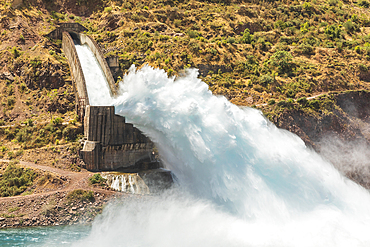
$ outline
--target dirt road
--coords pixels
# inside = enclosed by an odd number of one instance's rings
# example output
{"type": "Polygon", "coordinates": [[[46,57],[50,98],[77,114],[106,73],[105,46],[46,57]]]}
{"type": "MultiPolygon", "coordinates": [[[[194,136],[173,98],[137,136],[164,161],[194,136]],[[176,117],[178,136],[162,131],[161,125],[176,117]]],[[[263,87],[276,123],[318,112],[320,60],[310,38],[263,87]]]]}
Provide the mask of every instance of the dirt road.
{"type": "MultiPolygon", "coordinates": [[[[99,187],[90,186],[88,178],[94,174],[83,169],[81,172],[76,172],[60,169],[54,167],[36,164],[31,162],[20,161],[19,165],[25,167],[41,171],[44,173],[52,173],[53,176],[63,178],[63,183],[58,186],[53,186],[46,190],[38,190],[37,186],[35,190],[41,192],[28,195],[22,195],[10,197],[0,197],[0,229],[12,227],[37,226],[60,225],[87,223],[92,221],[97,214],[101,213],[103,206],[118,195],[118,192],[103,189],[99,187]],[[92,201],[80,200],[72,200],[68,198],[68,193],[77,189],[93,191],[94,197],[92,201]]],[[[10,160],[0,159],[0,162],[10,162],[10,160]]],[[[129,196],[120,193],[119,196],[129,196]]]]}
{"type": "MultiPolygon", "coordinates": [[[[114,194],[114,191],[109,191],[99,188],[91,186],[89,182],[88,178],[92,176],[94,173],[83,170],[79,172],[75,172],[61,169],[53,167],[35,164],[36,163],[20,161],[19,165],[29,168],[36,169],[46,172],[50,172],[57,175],[61,176],[67,179],[67,181],[64,185],[62,189],[56,189],[48,192],[31,194],[31,195],[7,197],[0,197],[0,203],[11,200],[11,201],[18,200],[23,200],[26,198],[38,197],[42,195],[48,195],[53,194],[57,192],[66,192],[78,189],[91,190],[95,192],[107,194],[114,194]]],[[[0,162],[10,162],[10,160],[0,159],[0,162]]]]}

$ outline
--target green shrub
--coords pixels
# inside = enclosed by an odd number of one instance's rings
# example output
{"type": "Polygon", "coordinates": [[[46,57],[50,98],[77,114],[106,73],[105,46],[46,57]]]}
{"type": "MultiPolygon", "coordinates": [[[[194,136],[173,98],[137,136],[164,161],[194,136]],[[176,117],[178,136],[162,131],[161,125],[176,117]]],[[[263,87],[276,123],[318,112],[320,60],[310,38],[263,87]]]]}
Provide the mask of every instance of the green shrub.
{"type": "Polygon", "coordinates": [[[305,11],[310,12],[312,10],[312,6],[310,2],[304,2],[302,5],[302,6],[305,11]]]}
{"type": "Polygon", "coordinates": [[[27,128],[22,128],[16,135],[16,137],[15,137],[18,142],[24,142],[30,139],[31,137],[31,132],[30,134],[27,128]]]}
{"type": "Polygon", "coordinates": [[[21,52],[19,51],[17,47],[13,47],[11,50],[12,55],[13,53],[14,58],[19,58],[17,57],[21,56],[21,52]]]}
{"type": "Polygon", "coordinates": [[[360,71],[364,72],[368,72],[368,67],[365,65],[361,63],[357,65],[359,66],[358,67],[360,71]]]}
{"type": "Polygon", "coordinates": [[[27,189],[27,187],[31,186],[34,180],[37,176],[37,173],[30,169],[25,169],[16,165],[12,164],[9,164],[0,178],[0,195],[3,197],[19,195],[20,194],[27,189]]]}
{"type": "Polygon", "coordinates": [[[14,89],[13,85],[9,85],[6,89],[6,93],[10,96],[14,94],[14,89]]]}
{"type": "Polygon", "coordinates": [[[173,21],[175,22],[173,22],[175,26],[175,27],[179,27],[181,24],[181,20],[177,19],[175,20],[173,21]]]}
{"type": "Polygon", "coordinates": [[[55,128],[53,123],[48,123],[44,128],[40,130],[40,134],[42,137],[45,133],[45,130],[50,132],[54,132],[55,128]]]}
{"type": "Polygon", "coordinates": [[[297,99],[297,103],[298,103],[303,106],[307,106],[306,105],[308,101],[306,97],[302,97],[302,98],[297,99]]]}
{"type": "Polygon", "coordinates": [[[310,55],[314,53],[314,48],[313,46],[309,44],[303,43],[304,44],[300,44],[298,47],[298,50],[303,54],[310,55]]]}
{"type": "Polygon", "coordinates": [[[356,46],[354,49],[356,53],[361,54],[362,51],[360,46],[356,46]]]}
{"type": "Polygon", "coordinates": [[[282,100],[280,101],[276,104],[280,107],[285,107],[287,104],[285,100],[282,100]]]}
{"type": "Polygon", "coordinates": [[[289,52],[285,51],[278,51],[274,53],[269,60],[269,62],[270,64],[278,69],[279,73],[286,73],[290,72],[293,66],[293,57],[289,52]]]}
{"type": "Polygon", "coordinates": [[[320,107],[320,101],[316,99],[312,99],[314,100],[309,101],[309,104],[308,102],[309,107],[315,110],[318,110],[320,107]]]}
{"type": "Polygon", "coordinates": [[[111,7],[106,7],[104,10],[105,12],[110,13],[112,12],[113,8],[111,7]]]}
{"type": "Polygon", "coordinates": [[[228,37],[226,40],[227,43],[234,44],[236,41],[234,37],[228,37]]]}
{"type": "Polygon", "coordinates": [[[274,23],[274,27],[279,29],[284,30],[287,26],[285,22],[281,20],[278,20],[274,23]]]}
{"type": "Polygon", "coordinates": [[[357,14],[354,14],[351,16],[351,20],[356,23],[357,22],[359,21],[359,18],[357,14]]]}
{"type": "Polygon", "coordinates": [[[370,7],[370,3],[366,0],[359,0],[357,3],[358,5],[365,8],[369,8],[370,7]]]}
{"type": "Polygon", "coordinates": [[[262,75],[259,79],[259,84],[265,87],[268,85],[273,83],[274,82],[274,78],[272,76],[268,75],[262,75]]]}
{"type": "Polygon", "coordinates": [[[64,14],[53,11],[52,10],[51,15],[53,18],[53,19],[58,20],[63,20],[65,19],[65,15],[64,14]]]}
{"type": "Polygon", "coordinates": [[[216,56],[218,53],[219,52],[215,49],[211,47],[212,48],[207,48],[206,51],[207,53],[213,55],[211,56],[216,56]]]}
{"type": "Polygon", "coordinates": [[[264,51],[268,51],[272,45],[271,43],[267,41],[262,37],[260,37],[257,41],[256,43],[259,49],[263,50],[264,51]]]}
{"type": "Polygon", "coordinates": [[[268,105],[273,105],[277,102],[273,99],[270,99],[268,102],[268,105]]]}
{"type": "Polygon", "coordinates": [[[340,27],[339,27],[336,25],[330,25],[326,27],[324,31],[328,38],[332,39],[333,40],[337,38],[340,38],[341,36],[341,31],[340,27]]]}
{"type": "Polygon", "coordinates": [[[293,45],[291,44],[296,43],[300,40],[296,37],[290,37],[282,36],[281,38],[280,36],[279,42],[283,44],[289,45],[293,45]]]}
{"type": "Polygon", "coordinates": [[[7,155],[8,155],[8,157],[10,160],[15,158],[15,156],[14,152],[10,151],[9,151],[7,155]]]}
{"type": "Polygon", "coordinates": [[[199,52],[200,48],[201,50],[199,43],[198,45],[198,41],[196,40],[191,40],[188,45],[188,47],[189,47],[191,51],[195,52],[199,52]]]}
{"type": "Polygon", "coordinates": [[[350,20],[346,21],[348,22],[345,22],[343,26],[344,26],[347,32],[351,33],[351,32],[355,31],[355,27],[354,23],[350,20]]]}
{"type": "Polygon", "coordinates": [[[18,156],[16,157],[23,155],[23,150],[21,149],[16,151],[15,156],[18,156]]]}
{"type": "Polygon", "coordinates": [[[19,91],[22,93],[26,91],[27,89],[27,87],[25,83],[21,83],[19,86],[19,91]]]}
{"type": "Polygon", "coordinates": [[[296,92],[292,89],[288,89],[285,94],[287,94],[285,95],[289,98],[294,98],[296,94],[296,92]]]}
{"type": "Polygon", "coordinates": [[[199,32],[194,30],[188,30],[188,32],[187,33],[190,38],[198,38],[196,37],[200,36],[199,32]]]}
{"type": "Polygon", "coordinates": [[[290,107],[291,106],[294,104],[294,100],[292,98],[288,98],[286,101],[288,106],[290,107]]]}
{"type": "Polygon", "coordinates": [[[307,33],[309,30],[309,22],[304,22],[306,23],[302,24],[300,29],[302,33],[307,33]]]}
{"type": "Polygon", "coordinates": [[[27,119],[25,122],[26,125],[32,127],[33,125],[33,120],[31,119],[27,119]]]}
{"type": "Polygon", "coordinates": [[[243,35],[240,40],[240,43],[249,44],[251,44],[254,38],[254,37],[251,33],[250,35],[250,30],[246,28],[243,33],[243,35]]]}
{"type": "Polygon", "coordinates": [[[14,208],[9,208],[8,211],[10,213],[17,211],[21,208],[17,207],[12,207],[14,208]]]}
{"type": "Polygon", "coordinates": [[[94,194],[92,191],[88,191],[80,189],[79,189],[72,191],[68,193],[66,198],[70,201],[88,201],[92,202],[95,201],[94,194]]]}
{"type": "Polygon", "coordinates": [[[337,5],[339,1],[340,0],[328,0],[327,3],[331,6],[337,6],[337,5]]]}
{"type": "Polygon", "coordinates": [[[63,129],[62,134],[63,138],[65,138],[68,142],[68,140],[72,140],[70,141],[76,140],[77,137],[81,130],[80,129],[70,125],[69,125],[63,129]]]}
{"type": "Polygon", "coordinates": [[[52,120],[52,121],[54,125],[54,126],[58,126],[62,124],[63,121],[61,117],[57,117],[52,120]]]}
{"type": "Polygon", "coordinates": [[[102,186],[104,186],[106,183],[107,179],[103,178],[98,172],[97,174],[95,174],[91,177],[89,179],[90,183],[93,184],[98,184],[102,186]]]}
{"type": "Polygon", "coordinates": [[[7,105],[9,109],[13,109],[14,107],[15,102],[15,98],[13,97],[8,97],[7,100],[7,105]]]}

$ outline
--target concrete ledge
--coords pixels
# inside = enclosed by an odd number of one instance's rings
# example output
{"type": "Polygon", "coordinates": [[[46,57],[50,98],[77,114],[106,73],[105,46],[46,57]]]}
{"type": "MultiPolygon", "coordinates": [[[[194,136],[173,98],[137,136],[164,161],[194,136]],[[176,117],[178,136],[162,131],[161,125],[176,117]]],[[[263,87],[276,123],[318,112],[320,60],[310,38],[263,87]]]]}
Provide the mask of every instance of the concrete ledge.
{"type": "Polygon", "coordinates": [[[72,38],[68,32],[63,32],[62,48],[67,58],[71,72],[75,90],[77,105],[77,114],[83,119],[85,107],[87,105],[89,105],[89,101],[84,74],[83,73],[80,61],[72,38]]]}
{"type": "Polygon", "coordinates": [[[88,31],[88,29],[78,23],[59,23],[56,29],[50,32],[47,36],[55,40],[62,39],[63,37],[63,32],[71,32],[80,33],[86,31],[88,31]]]}

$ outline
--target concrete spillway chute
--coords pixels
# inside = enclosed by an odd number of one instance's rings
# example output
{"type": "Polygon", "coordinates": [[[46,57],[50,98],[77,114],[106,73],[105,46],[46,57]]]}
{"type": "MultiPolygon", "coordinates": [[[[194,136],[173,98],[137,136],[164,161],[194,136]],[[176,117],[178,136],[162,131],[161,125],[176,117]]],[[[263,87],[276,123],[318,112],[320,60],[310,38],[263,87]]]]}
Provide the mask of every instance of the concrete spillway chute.
{"type": "Polygon", "coordinates": [[[115,114],[115,110],[114,106],[101,106],[91,105],[92,101],[87,86],[95,81],[87,81],[82,68],[80,59],[74,43],[82,45],[87,45],[93,54],[93,60],[98,62],[101,69],[105,77],[109,90],[110,97],[114,97],[117,93],[117,89],[115,85],[113,77],[105,59],[97,43],[87,35],[69,30],[68,32],[63,32],[62,47],[69,63],[76,94],[77,111],[79,115],[84,122],[84,132],[85,136],[84,147],[80,152],[87,169],[96,171],[101,170],[114,170],[128,168],[138,169],[143,166],[159,166],[158,162],[153,162],[152,152],[154,147],[153,143],[136,128],[131,124],[126,123],[124,117],[115,114]]]}

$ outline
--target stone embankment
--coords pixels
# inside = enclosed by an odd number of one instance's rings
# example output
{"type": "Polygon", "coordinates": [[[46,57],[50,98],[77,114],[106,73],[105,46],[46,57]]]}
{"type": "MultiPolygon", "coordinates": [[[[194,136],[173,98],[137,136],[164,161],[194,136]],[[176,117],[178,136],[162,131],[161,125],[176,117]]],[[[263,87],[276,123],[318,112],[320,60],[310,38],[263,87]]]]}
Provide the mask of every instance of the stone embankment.
{"type": "Polygon", "coordinates": [[[102,193],[94,192],[94,201],[72,201],[67,198],[68,192],[54,192],[56,193],[41,194],[30,197],[24,196],[12,197],[11,200],[6,200],[0,199],[0,228],[36,226],[50,226],[80,224],[91,222],[97,214],[101,213],[104,204],[108,202],[109,199],[115,197],[110,193],[102,193]]]}

